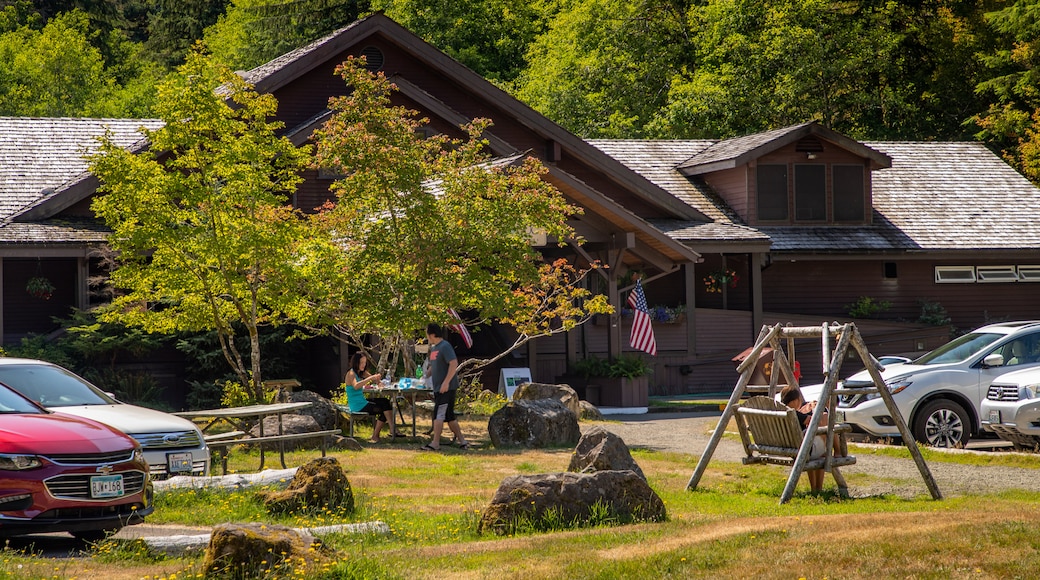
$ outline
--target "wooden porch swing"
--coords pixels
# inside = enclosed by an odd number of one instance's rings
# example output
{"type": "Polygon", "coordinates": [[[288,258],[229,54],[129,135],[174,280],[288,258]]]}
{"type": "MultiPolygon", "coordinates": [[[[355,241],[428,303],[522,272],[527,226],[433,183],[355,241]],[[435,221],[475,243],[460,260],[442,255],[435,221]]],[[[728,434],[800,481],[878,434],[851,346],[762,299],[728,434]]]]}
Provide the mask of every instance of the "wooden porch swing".
{"type": "Polygon", "coordinates": [[[737,371],[741,373],[733,392],[687,486],[688,491],[696,488],[731,418],[735,419],[747,455],[743,460],[744,464],[767,463],[790,465],[792,469],[780,500],[782,505],[792,498],[802,472],[808,469],[823,469],[832,474],[841,495],[848,496],[847,485],[838,468],[856,463],[856,458],[848,456],[845,435],[852,427],[835,423],[837,398],[841,395],[878,393],[884,401],[933,498],[942,499],[941,493],[888,389],[879,374],[884,368],[869,352],[854,324],[825,323],[818,327],[763,326],[758,339],[748,356],[738,365],[737,371]],[[794,353],[794,339],[820,338],[822,345],[824,384],[819,401],[804,432],[813,435],[806,437],[793,409],[788,408],[775,400],[781,374],[791,385],[799,384],[789,359],[782,347],[781,340],[786,338],[788,351],[794,353]],[[836,388],[840,368],[850,346],[855,349],[874,382],[874,386],[854,389],[836,388]],[[773,348],[773,362],[768,385],[749,385],[763,351],[768,346],[773,348]],[[813,436],[826,432],[827,444],[823,458],[810,459],[813,436]],[[833,453],[835,438],[844,457],[835,457],[833,453]],[[767,396],[753,396],[741,403],[745,393],[760,393],[767,396]],[[837,338],[836,346],[831,350],[831,338],[837,338]],[[821,425],[825,410],[828,424],[821,425]]]}

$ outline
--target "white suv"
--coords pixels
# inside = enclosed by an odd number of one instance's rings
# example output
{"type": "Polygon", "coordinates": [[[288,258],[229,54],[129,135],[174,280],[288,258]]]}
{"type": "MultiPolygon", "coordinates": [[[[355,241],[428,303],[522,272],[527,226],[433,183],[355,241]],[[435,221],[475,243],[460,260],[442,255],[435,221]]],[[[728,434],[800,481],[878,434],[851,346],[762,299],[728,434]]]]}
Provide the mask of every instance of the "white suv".
{"type": "Polygon", "coordinates": [[[1017,449],[1035,450],[1040,443],[1040,367],[1006,374],[993,381],[988,390],[986,399],[981,402],[981,421],[983,428],[1014,444],[1017,449]]]}
{"type": "MultiPolygon", "coordinates": [[[[919,442],[936,447],[954,447],[966,444],[972,435],[981,432],[980,405],[993,381],[1010,372],[1040,366],[1040,321],[1021,321],[988,325],[961,336],[913,361],[886,367],[882,376],[911,432],[919,442]]],[[[883,401],[878,394],[841,396],[837,407],[844,413],[844,421],[869,434],[881,437],[900,437],[899,432],[883,401]]],[[[845,380],[843,386],[853,388],[873,385],[869,373],[862,371],[845,380]]]]}

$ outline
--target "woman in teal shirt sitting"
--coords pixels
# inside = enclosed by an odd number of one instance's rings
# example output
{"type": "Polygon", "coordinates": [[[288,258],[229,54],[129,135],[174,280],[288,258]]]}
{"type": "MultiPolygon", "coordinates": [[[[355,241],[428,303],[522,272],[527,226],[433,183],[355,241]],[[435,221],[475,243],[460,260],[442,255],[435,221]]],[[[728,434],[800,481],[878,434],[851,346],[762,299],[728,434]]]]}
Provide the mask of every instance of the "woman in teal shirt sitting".
{"type": "MultiPolygon", "coordinates": [[[[351,413],[363,413],[375,416],[374,436],[368,441],[377,444],[380,440],[380,434],[384,425],[390,423],[392,418],[392,405],[389,399],[382,397],[367,399],[363,393],[363,388],[379,381],[383,376],[378,373],[372,374],[367,369],[368,361],[366,356],[359,351],[352,358],[350,370],[346,373],[345,382],[348,405],[351,413]]],[[[391,433],[392,438],[399,435],[395,433],[391,433]]]]}

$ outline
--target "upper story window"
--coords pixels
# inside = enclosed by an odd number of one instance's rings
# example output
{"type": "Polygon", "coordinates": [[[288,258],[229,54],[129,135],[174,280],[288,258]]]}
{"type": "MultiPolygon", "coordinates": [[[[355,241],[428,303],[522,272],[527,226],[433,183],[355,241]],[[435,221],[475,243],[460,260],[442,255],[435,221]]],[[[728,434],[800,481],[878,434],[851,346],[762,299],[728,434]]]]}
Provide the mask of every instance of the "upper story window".
{"type": "Polygon", "coordinates": [[[765,222],[780,221],[798,223],[863,223],[866,219],[866,192],[865,169],[861,164],[833,164],[814,162],[810,163],[772,164],[766,163],[757,165],[757,220],[765,222]]]}
{"type": "Polygon", "coordinates": [[[788,205],[787,184],[788,180],[787,165],[769,165],[761,164],[757,166],[758,220],[788,220],[788,205]]]}

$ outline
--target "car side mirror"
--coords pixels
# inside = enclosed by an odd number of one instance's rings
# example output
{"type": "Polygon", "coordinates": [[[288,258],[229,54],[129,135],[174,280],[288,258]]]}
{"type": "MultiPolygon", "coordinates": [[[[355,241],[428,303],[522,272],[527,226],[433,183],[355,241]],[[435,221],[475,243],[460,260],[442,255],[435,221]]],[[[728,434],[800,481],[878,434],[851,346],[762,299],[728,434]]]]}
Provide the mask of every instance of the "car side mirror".
{"type": "Polygon", "coordinates": [[[986,368],[994,367],[998,367],[1003,365],[1004,361],[1003,355],[998,353],[994,353],[986,356],[983,360],[983,367],[986,368]]]}

